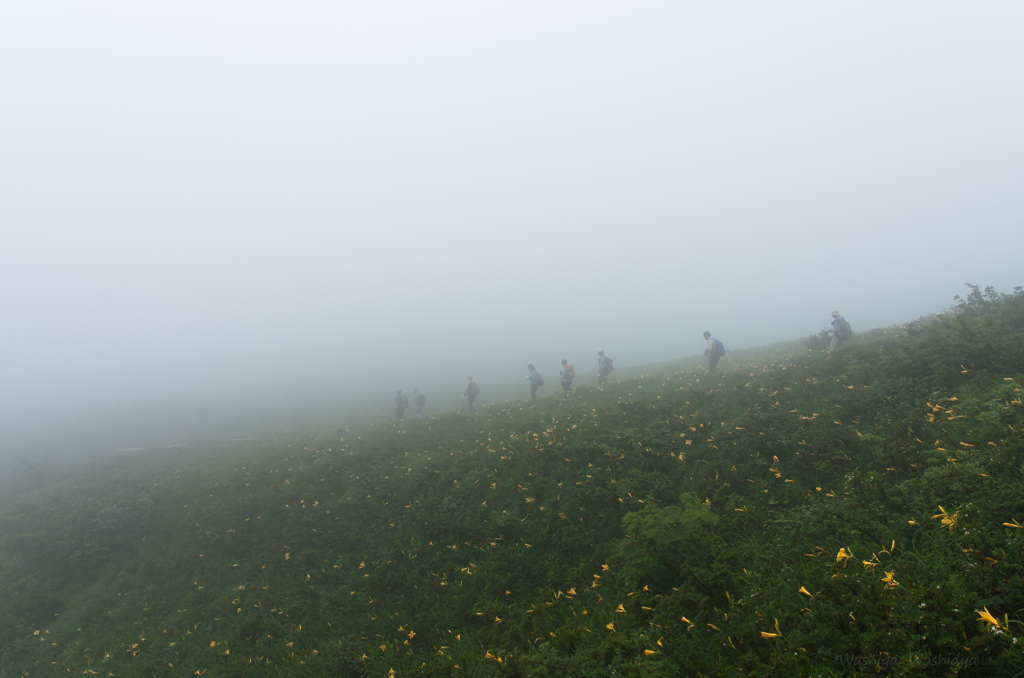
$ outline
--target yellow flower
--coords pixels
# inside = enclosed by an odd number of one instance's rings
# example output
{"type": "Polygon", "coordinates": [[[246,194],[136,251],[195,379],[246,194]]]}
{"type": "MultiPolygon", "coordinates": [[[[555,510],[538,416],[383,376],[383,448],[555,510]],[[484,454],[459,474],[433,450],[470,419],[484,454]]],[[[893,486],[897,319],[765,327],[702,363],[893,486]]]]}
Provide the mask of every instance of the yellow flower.
{"type": "Polygon", "coordinates": [[[811,593],[807,591],[807,589],[806,588],[802,586],[799,590],[798,592],[806,594],[809,597],[813,597],[811,593]]]}
{"type": "Polygon", "coordinates": [[[987,607],[982,610],[984,611],[979,612],[979,616],[978,621],[984,621],[997,628],[1001,628],[1000,622],[993,616],[988,612],[987,607]]]}
{"type": "Polygon", "coordinates": [[[895,588],[899,586],[899,583],[894,580],[894,572],[886,572],[886,576],[881,580],[886,583],[885,589],[895,588]]]}
{"type": "Polygon", "coordinates": [[[958,517],[958,513],[951,515],[940,505],[939,508],[941,513],[934,516],[930,519],[942,518],[941,524],[948,525],[950,532],[956,524],[958,517]]]}
{"type": "Polygon", "coordinates": [[[647,649],[643,652],[645,652],[645,656],[649,656],[654,655],[659,653],[653,650],[647,649]]]}
{"type": "Polygon", "coordinates": [[[605,627],[613,632],[615,631],[613,623],[608,623],[605,627]]]}
{"type": "Polygon", "coordinates": [[[766,632],[761,632],[761,636],[764,638],[774,638],[779,636],[779,634],[772,633],[766,632]]]}
{"type": "Polygon", "coordinates": [[[616,610],[617,613],[625,613],[626,611],[624,608],[623,604],[620,604],[616,610]]]}
{"type": "Polygon", "coordinates": [[[845,548],[841,548],[837,555],[836,559],[836,563],[853,558],[852,553],[847,551],[845,548]]]}

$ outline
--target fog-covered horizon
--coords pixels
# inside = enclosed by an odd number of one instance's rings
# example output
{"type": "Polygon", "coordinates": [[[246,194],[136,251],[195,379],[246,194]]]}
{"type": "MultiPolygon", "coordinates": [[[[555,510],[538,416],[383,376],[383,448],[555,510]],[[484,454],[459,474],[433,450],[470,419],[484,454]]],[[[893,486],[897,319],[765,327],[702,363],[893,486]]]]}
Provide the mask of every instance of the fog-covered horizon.
{"type": "Polygon", "coordinates": [[[308,3],[44,1],[0,7],[0,348],[4,439],[80,403],[101,412],[155,403],[296,401],[322,393],[325,402],[389,401],[396,388],[464,383],[466,373],[495,381],[516,379],[529,361],[555,372],[562,357],[586,367],[603,347],[623,366],[700,354],[704,329],[739,349],[818,333],[838,308],[857,330],[890,325],[948,308],[966,281],[1008,292],[1020,283],[1024,91],[1017,84],[1024,62],[1019,3],[717,3],[710,5],[527,2],[514,5],[390,2],[363,6],[308,3]]]}

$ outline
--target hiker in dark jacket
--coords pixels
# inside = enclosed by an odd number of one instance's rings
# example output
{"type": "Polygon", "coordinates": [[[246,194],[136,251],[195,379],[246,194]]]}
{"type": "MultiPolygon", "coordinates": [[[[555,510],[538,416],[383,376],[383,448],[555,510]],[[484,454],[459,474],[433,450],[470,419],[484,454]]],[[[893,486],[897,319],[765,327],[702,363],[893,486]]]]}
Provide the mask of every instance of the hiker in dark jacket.
{"type": "Polygon", "coordinates": [[[575,375],[573,366],[568,364],[566,358],[561,361],[562,368],[560,372],[562,386],[564,394],[568,395],[571,391],[572,382],[575,375]]]}
{"type": "Polygon", "coordinates": [[[480,394],[480,389],[473,379],[473,375],[467,375],[467,385],[462,396],[467,398],[468,405],[468,409],[475,412],[475,409],[473,405],[475,398],[480,394]]]}
{"type": "Polygon", "coordinates": [[[407,396],[403,394],[401,389],[398,389],[395,400],[396,406],[396,419],[401,420],[405,411],[409,405],[409,401],[407,396]]]}
{"type": "Polygon", "coordinates": [[[529,372],[527,379],[529,380],[531,399],[536,399],[536,391],[543,384],[543,380],[540,374],[535,369],[533,364],[527,365],[529,372]]]}
{"type": "Polygon", "coordinates": [[[406,413],[406,411],[409,407],[409,396],[401,392],[400,388],[396,391],[397,395],[394,396],[394,418],[401,422],[401,416],[406,413]]]}
{"type": "Polygon", "coordinates": [[[833,335],[830,344],[828,351],[830,354],[849,338],[846,331],[847,324],[845,320],[840,314],[838,310],[831,311],[832,321],[832,329],[828,331],[833,335]]]}
{"type": "Polygon", "coordinates": [[[712,338],[710,332],[705,331],[702,335],[707,342],[707,347],[703,353],[709,357],[709,373],[716,373],[716,367],[723,353],[719,349],[718,341],[716,339],[712,338]]]}

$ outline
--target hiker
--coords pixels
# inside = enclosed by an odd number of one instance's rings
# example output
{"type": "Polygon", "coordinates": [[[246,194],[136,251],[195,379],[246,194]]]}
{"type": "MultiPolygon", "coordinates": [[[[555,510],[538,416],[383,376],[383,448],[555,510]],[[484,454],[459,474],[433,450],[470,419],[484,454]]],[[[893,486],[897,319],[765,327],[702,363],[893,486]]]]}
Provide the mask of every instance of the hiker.
{"type": "Polygon", "coordinates": [[[571,391],[572,382],[575,376],[575,373],[572,365],[568,364],[566,358],[561,361],[562,368],[560,372],[561,378],[561,384],[564,394],[568,395],[571,391]]]}
{"type": "Polygon", "coordinates": [[[400,421],[402,419],[404,412],[409,407],[409,400],[407,396],[403,394],[401,389],[398,389],[395,400],[396,406],[396,419],[400,421]]]}
{"type": "Polygon", "coordinates": [[[598,365],[598,377],[597,384],[601,385],[606,383],[610,374],[614,368],[612,359],[604,354],[603,349],[599,349],[598,354],[599,358],[598,365]]]}
{"type": "Polygon", "coordinates": [[[475,412],[475,409],[473,405],[475,398],[480,394],[480,389],[473,379],[473,375],[468,375],[467,378],[468,383],[462,397],[467,397],[468,407],[469,410],[475,412]]]}
{"type": "Polygon", "coordinates": [[[536,392],[539,387],[544,385],[543,377],[536,371],[533,364],[529,364],[527,367],[529,371],[527,378],[529,381],[530,387],[531,399],[536,400],[536,392]]]}
{"type": "Polygon", "coordinates": [[[720,359],[725,353],[724,345],[719,340],[712,338],[710,332],[704,331],[703,336],[707,343],[707,347],[703,353],[709,357],[709,366],[708,373],[716,373],[716,367],[720,359]]]}
{"type": "Polygon", "coordinates": [[[414,417],[418,419],[422,419],[422,414],[421,414],[426,402],[425,397],[421,392],[419,392],[418,387],[413,390],[414,417]]]}
{"type": "Polygon", "coordinates": [[[835,350],[843,343],[850,338],[850,326],[840,314],[838,310],[831,311],[832,321],[832,329],[828,331],[833,335],[830,344],[828,351],[830,355],[835,350]]]}

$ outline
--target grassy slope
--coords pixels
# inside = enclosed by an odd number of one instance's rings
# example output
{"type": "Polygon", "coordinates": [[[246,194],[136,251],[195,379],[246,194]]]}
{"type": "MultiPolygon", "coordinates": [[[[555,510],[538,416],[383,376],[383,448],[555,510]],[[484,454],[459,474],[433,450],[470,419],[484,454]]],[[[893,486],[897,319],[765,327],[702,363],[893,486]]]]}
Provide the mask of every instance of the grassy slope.
{"type": "Polygon", "coordinates": [[[549,384],[547,397],[394,426],[381,424],[294,441],[244,445],[143,462],[6,501],[2,507],[3,675],[186,675],[205,671],[213,675],[503,675],[790,674],[839,675],[885,668],[892,673],[945,675],[961,661],[961,676],[1024,670],[1020,645],[1022,530],[1003,525],[1023,518],[1020,384],[1024,376],[1024,325],[1017,298],[968,307],[955,318],[860,336],[832,360],[800,343],[726,356],[721,377],[708,377],[693,363],[642,376],[617,370],[618,381],[601,390],[585,386],[565,400],[549,384]],[[983,605],[1010,630],[1001,634],[977,617],[983,605]],[[953,524],[941,523],[940,504],[953,524]]]}

